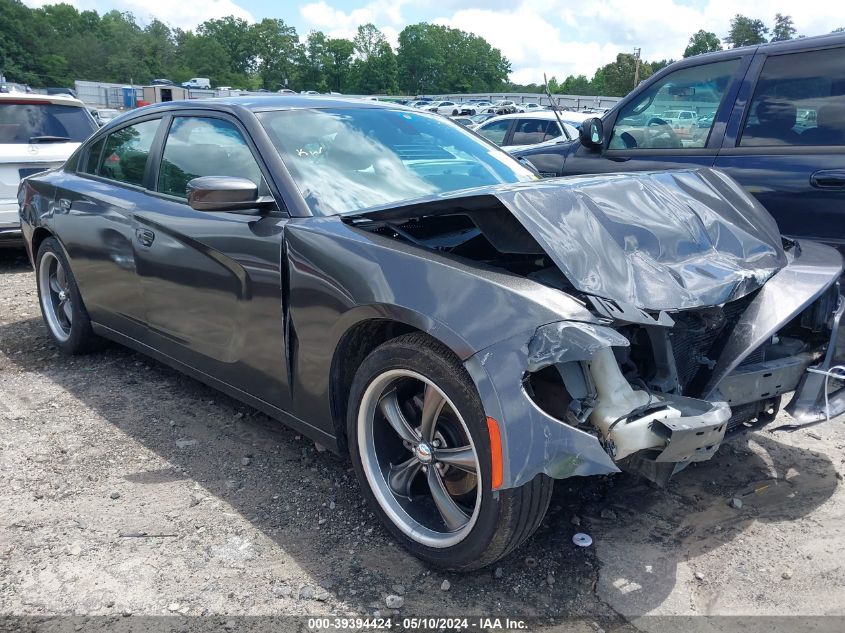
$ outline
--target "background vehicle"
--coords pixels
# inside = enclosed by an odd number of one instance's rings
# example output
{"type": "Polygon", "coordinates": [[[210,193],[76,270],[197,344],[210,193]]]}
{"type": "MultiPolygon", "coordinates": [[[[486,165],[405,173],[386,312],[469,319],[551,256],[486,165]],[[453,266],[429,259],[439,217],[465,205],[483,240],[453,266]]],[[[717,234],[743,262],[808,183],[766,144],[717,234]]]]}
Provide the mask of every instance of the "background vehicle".
{"type": "Polygon", "coordinates": [[[527,103],[523,103],[517,104],[517,111],[523,113],[527,112],[540,111],[544,110],[546,108],[536,103],[531,102],[527,103]]]}
{"type": "Polygon", "coordinates": [[[460,104],[459,105],[459,114],[473,116],[482,111],[486,107],[488,107],[493,104],[489,101],[481,99],[471,99],[460,104]]]}
{"type": "Polygon", "coordinates": [[[517,104],[510,100],[501,100],[495,102],[488,107],[482,110],[482,112],[491,113],[501,115],[515,113],[517,112],[517,104]]]}
{"type": "Polygon", "coordinates": [[[109,108],[95,109],[93,114],[95,120],[101,127],[121,114],[120,110],[109,108]]]}
{"type": "Polygon", "coordinates": [[[77,99],[77,95],[74,89],[63,87],[47,87],[46,90],[46,94],[51,95],[56,95],[63,94],[68,95],[77,99]]]}
{"type": "Polygon", "coordinates": [[[784,234],[834,244],[845,254],[845,34],[816,36],[696,56],[677,62],[643,82],[600,120],[601,139],[592,144],[588,132],[575,142],[519,151],[542,175],[551,176],[703,166],[719,168],[737,180],[767,208],[784,234]],[[714,116],[700,119],[690,138],[683,138],[661,115],[669,109],[709,112],[714,116]]]}
{"type": "Polygon", "coordinates": [[[689,136],[697,126],[697,121],[698,117],[696,111],[686,110],[669,110],[660,115],[660,118],[667,122],[675,131],[679,136],[689,136]]]}
{"type": "Polygon", "coordinates": [[[0,85],[0,93],[30,93],[33,91],[29,86],[12,82],[2,82],[0,85]]]}
{"type": "MultiPolygon", "coordinates": [[[[561,131],[555,113],[550,111],[541,111],[527,114],[520,113],[496,116],[482,123],[475,128],[476,132],[496,144],[512,151],[528,146],[558,138],[566,138],[566,134],[561,131]]],[[[563,115],[573,113],[558,113],[566,126],[570,138],[577,138],[578,132],[576,125],[580,125],[580,119],[575,118],[575,125],[563,115]]]]}
{"type": "Polygon", "coordinates": [[[192,78],[185,82],[180,85],[184,88],[191,89],[203,89],[207,90],[211,88],[210,80],[207,78],[195,77],[197,78],[192,78]]]}
{"type": "Polygon", "coordinates": [[[0,94],[0,243],[20,243],[20,226],[16,193],[20,179],[47,169],[59,167],[86,138],[98,128],[83,102],[65,95],[42,95],[12,92],[0,94]]]}
{"type": "Polygon", "coordinates": [[[163,78],[159,78],[157,79],[153,79],[150,83],[150,85],[159,85],[170,86],[175,85],[174,82],[168,79],[163,78]]]}
{"type": "Polygon", "coordinates": [[[477,114],[470,117],[476,127],[477,126],[499,115],[489,113],[480,113],[482,114],[477,114]]]}
{"type": "Polygon", "coordinates": [[[455,102],[447,100],[442,101],[436,101],[424,104],[421,108],[427,111],[449,116],[457,116],[459,112],[459,106],[455,102]]]}

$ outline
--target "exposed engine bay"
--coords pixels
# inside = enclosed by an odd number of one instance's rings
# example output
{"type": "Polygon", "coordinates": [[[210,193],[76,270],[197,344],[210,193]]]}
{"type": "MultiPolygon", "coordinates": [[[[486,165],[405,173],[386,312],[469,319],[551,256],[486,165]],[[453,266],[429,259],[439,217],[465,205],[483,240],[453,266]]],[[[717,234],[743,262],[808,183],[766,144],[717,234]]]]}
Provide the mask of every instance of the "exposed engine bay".
{"type": "Polygon", "coordinates": [[[840,381],[827,382],[806,372],[811,367],[829,369],[843,307],[837,281],[843,262],[826,260],[818,245],[781,239],[766,212],[716,172],[698,170],[671,175],[682,192],[679,196],[646,173],[611,203],[602,181],[597,194],[582,185],[574,195],[549,186],[543,204],[518,192],[509,198],[481,196],[367,213],[349,221],[355,227],[494,270],[500,270],[566,293],[584,304],[595,318],[593,323],[566,321],[541,326],[530,340],[521,388],[539,409],[556,420],[596,436],[614,463],[660,483],[691,462],[710,459],[729,432],[774,421],[784,394],[797,391],[787,411],[801,422],[815,422],[845,412],[845,389],[840,381]],[[616,206],[618,199],[677,211],[675,226],[659,226],[616,206]],[[805,279],[790,273],[796,262],[816,263],[827,262],[822,276],[805,279]],[[584,253],[595,260],[591,268],[584,265],[584,253]]]}

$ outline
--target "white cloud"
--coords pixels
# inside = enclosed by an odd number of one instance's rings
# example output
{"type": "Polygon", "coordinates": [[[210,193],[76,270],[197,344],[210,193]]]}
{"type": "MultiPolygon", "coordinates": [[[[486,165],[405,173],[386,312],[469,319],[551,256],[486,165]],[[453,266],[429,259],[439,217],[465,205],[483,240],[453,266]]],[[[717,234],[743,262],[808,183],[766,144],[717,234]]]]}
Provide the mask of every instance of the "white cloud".
{"type": "Polygon", "coordinates": [[[370,23],[374,24],[385,36],[387,40],[395,49],[398,45],[398,34],[405,24],[401,12],[401,7],[412,0],[373,0],[361,7],[347,12],[333,8],[324,0],[320,0],[300,6],[300,15],[307,25],[307,29],[299,35],[304,40],[308,30],[314,29],[324,31],[329,37],[353,39],[359,26],[370,23]]]}

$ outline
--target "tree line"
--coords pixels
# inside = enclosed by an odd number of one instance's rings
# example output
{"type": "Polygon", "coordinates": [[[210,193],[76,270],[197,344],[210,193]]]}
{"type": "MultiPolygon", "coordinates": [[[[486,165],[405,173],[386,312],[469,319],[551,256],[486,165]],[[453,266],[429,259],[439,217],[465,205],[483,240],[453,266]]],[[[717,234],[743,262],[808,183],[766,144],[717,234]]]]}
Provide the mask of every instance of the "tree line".
{"type": "Polygon", "coordinates": [[[395,52],[381,31],[371,24],[361,25],[353,39],[333,38],[320,31],[310,31],[302,42],[295,28],[278,19],[267,18],[253,24],[232,16],[205,21],[193,30],[175,29],[156,19],[142,27],[129,12],[109,11],[101,16],[95,11],[81,11],[65,3],[31,9],[17,0],[0,0],[0,71],[9,80],[35,86],[72,86],[75,79],[122,83],[145,84],[160,77],[182,82],[192,77],[210,77],[213,86],[224,85],[242,89],[281,89],[331,91],[358,94],[477,92],[505,89],[511,66],[506,58],[483,38],[457,29],[425,23],[409,25],[400,32],[398,48],[395,52]]]}
{"type": "MultiPolygon", "coordinates": [[[[280,19],[267,18],[253,24],[232,16],[204,21],[192,31],[172,27],[156,19],[141,27],[131,13],[113,10],[101,15],[94,11],[81,11],[65,3],[31,9],[17,0],[0,0],[0,72],[9,80],[35,86],[72,86],[75,79],[122,83],[144,84],[161,77],[180,83],[192,77],[210,77],[212,85],[246,89],[330,91],[353,94],[436,94],[502,92],[543,92],[541,83],[510,84],[511,63],[483,38],[457,29],[426,23],[408,25],[400,32],[396,51],[373,24],[361,25],[352,39],[330,37],[320,31],[311,31],[302,40],[295,29],[280,19]]],[[[638,60],[633,54],[619,53],[615,61],[598,68],[592,77],[571,75],[562,80],[551,77],[548,89],[557,94],[624,96],[638,83],[674,61],[670,59],[655,61],[638,60]]],[[[721,39],[714,33],[701,30],[692,35],[682,57],[739,46],[799,38],[790,15],[777,14],[770,29],[763,20],[737,14],[731,21],[727,35],[721,39]]]]}
{"type": "MultiPolygon", "coordinates": [[[[639,82],[676,60],[670,59],[650,62],[642,60],[638,64],[634,54],[619,53],[615,61],[598,68],[591,79],[584,75],[569,76],[560,82],[554,77],[549,80],[549,88],[554,93],[565,94],[616,96],[624,96],[639,82]]],[[[683,54],[684,58],[725,49],[723,44],[730,48],[787,40],[804,36],[798,34],[791,16],[777,13],[770,29],[763,20],[738,14],[731,20],[727,34],[724,38],[705,30],[699,30],[691,36],[683,54]]],[[[542,87],[536,84],[514,86],[521,92],[540,92],[542,87]]],[[[844,32],[845,27],[840,27],[831,32],[844,32]]]]}

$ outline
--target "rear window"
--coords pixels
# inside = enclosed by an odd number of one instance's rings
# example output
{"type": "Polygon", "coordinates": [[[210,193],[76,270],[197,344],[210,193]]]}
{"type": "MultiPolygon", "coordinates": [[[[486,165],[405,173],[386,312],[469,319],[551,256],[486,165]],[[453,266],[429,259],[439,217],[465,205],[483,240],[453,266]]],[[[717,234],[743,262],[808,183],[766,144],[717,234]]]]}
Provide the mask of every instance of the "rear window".
{"type": "Polygon", "coordinates": [[[4,101],[0,102],[0,144],[24,144],[44,142],[82,142],[98,128],[84,108],[76,106],[61,105],[28,101],[4,101]]]}

